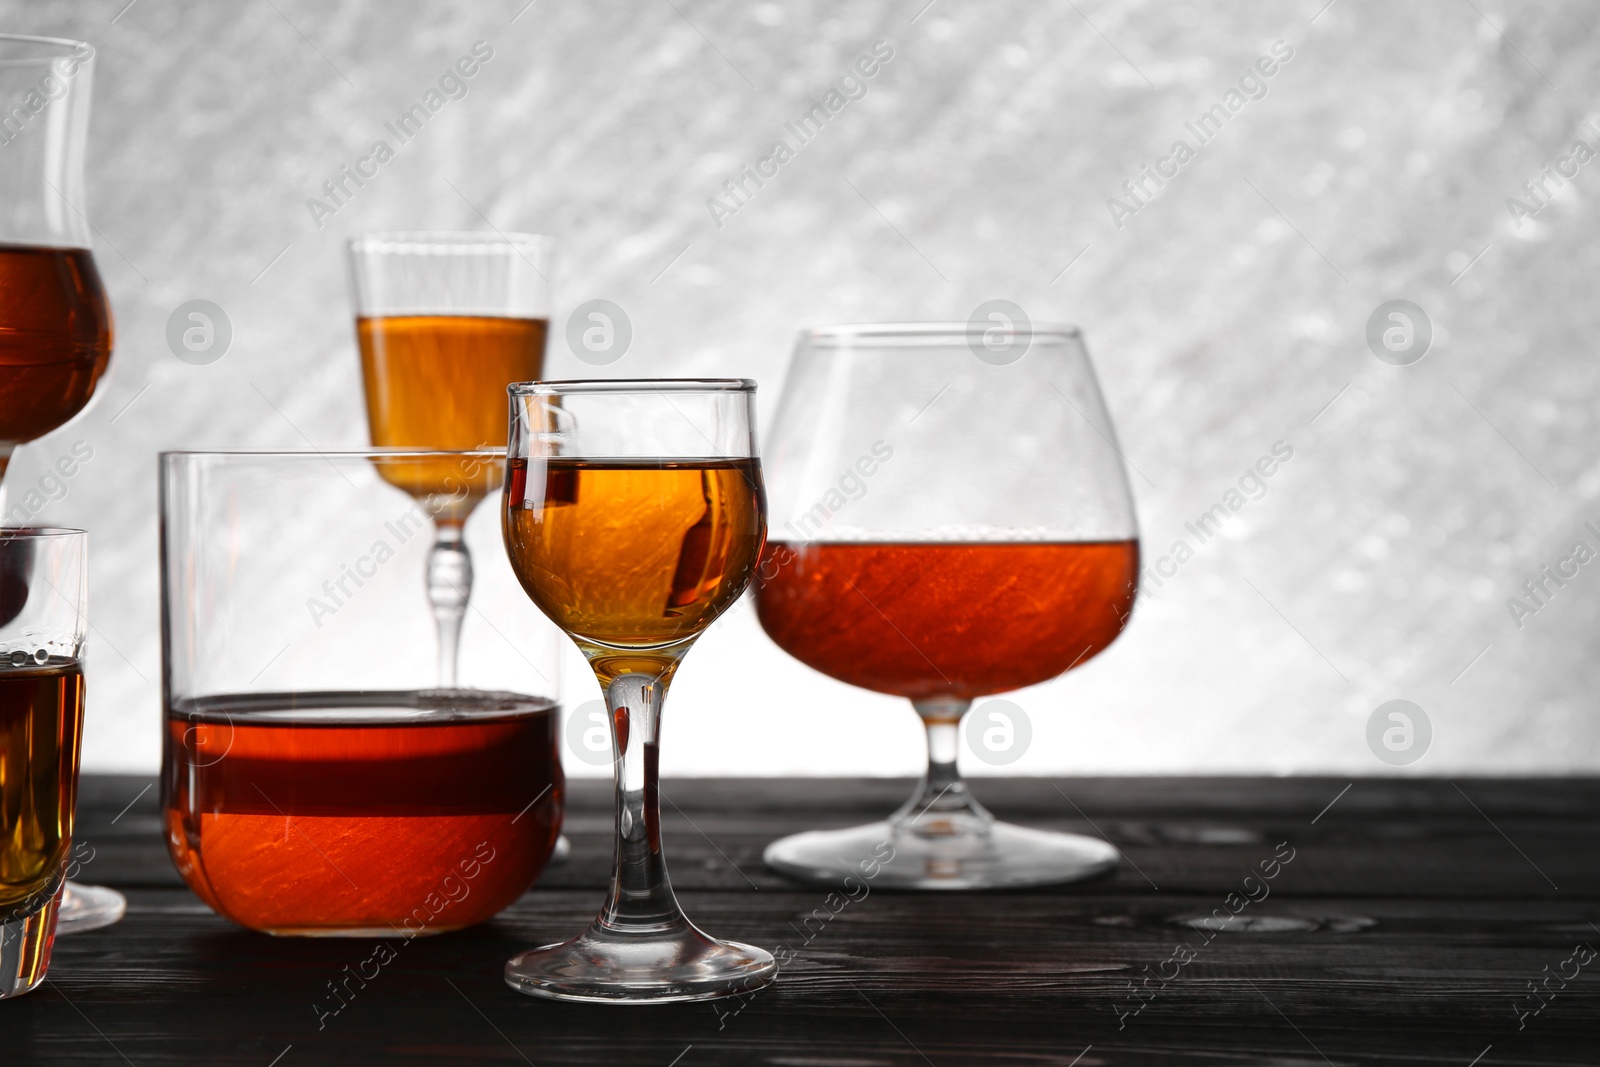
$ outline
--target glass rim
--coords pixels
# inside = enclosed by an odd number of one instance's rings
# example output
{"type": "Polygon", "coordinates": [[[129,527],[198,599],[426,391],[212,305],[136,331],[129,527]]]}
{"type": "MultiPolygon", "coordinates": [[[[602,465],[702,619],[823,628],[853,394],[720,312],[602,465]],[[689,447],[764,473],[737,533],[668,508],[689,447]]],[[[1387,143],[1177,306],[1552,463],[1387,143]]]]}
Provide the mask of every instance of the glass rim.
{"type": "Polygon", "coordinates": [[[505,456],[505,447],[498,446],[478,449],[418,449],[373,447],[362,449],[319,450],[268,449],[171,449],[158,452],[158,459],[164,464],[170,461],[186,459],[312,459],[322,460],[386,458],[404,459],[408,458],[425,459],[459,456],[505,456]]]}
{"type": "MultiPolygon", "coordinates": [[[[927,338],[959,338],[980,337],[996,327],[969,322],[932,321],[919,322],[856,323],[815,325],[801,328],[800,333],[803,338],[818,340],[892,340],[927,338]]],[[[1080,339],[1083,333],[1077,326],[1057,323],[1032,323],[1021,329],[1013,328],[1013,332],[1026,333],[1035,338],[1059,337],[1065,339],[1080,339]]]]}
{"type": "Polygon", "coordinates": [[[43,540],[85,538],[88,532],[84,529],[65,527],[20,527],[6,526],[0,528],[0,540],[43,540]]]}
{"type": "Polygon", "coordinates": [[[350,254],[497,254],[532,247],[545,251],[553,250],[559,242],[550,235],[522,232],[480,231],[417,230],[413,231],[377,231],[350,237],[345,244],[350,254]]]}
{"type": "Polygon", "coordinates": [[[0,65],[19,65],[33,63],[49,63],[65,55],[76,55],[81,47],[90,50],[91,57],[84,57],[85,61],[92,57],[93,46],[82,40],[49,36],[0,33],[0,65]],[[4,45],[17,44],[36,46],[48,46],[55,51],[47,53],[43,49],[36,55],[4,56],[4,45]]]}
{"type": "Polygon", "coordinates": [[[589,394],[616,394],[755,393],[758,384],[754,379],[740,378],[708,379],[678,378],[655,379],[581,379],[514,382],[507,385],[507,392],[511,397],[589,394]]]}

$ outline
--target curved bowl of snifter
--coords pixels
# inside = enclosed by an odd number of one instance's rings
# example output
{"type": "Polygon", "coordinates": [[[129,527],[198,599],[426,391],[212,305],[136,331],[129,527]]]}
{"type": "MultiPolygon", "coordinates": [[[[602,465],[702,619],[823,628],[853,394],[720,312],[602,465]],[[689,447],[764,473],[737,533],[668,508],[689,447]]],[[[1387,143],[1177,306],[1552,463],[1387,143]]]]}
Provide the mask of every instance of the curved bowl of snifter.
{"type": "Polygon", "coordinates": [[[834,886],[870,875],[874,887],[913,890],[1011,889],[1083,880],[1114,870],[1120,854],[1102,839],[1000,822],[976,801],[957,764],[963,731],[973,756],[998,767],[1023,758],[1032,734],[1026,712],[1014,702],[989,698],[1034,686],[1080,667],[1111,645],[1129,620],[1139,575],[1138,526],[1123,457],[1081,334],[1075,328],[1031,323],[1019,307],[997,299],[967,322],[841,325],[809,328],[798,339],[767,450],[772,529],[758,575],[756,605],[761,626],[779,647],[822,674],[859,688],[908,699],[926,727],[928,767],[915,794],[887,820],[850,828],[809,830],[771,843],[763,854],[768,866],[795,879],[834,886]]]}

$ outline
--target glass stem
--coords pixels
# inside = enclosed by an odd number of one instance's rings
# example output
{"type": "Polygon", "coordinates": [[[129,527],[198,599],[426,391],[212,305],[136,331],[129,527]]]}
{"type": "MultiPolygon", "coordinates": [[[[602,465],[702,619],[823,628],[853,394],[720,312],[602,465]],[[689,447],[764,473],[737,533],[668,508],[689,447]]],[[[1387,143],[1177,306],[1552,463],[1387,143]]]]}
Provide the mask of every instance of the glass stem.
{"type": "Polygon", "coordinates": [[[457,684],[461,625],[471,591],[473,576],[471,560],[464,541],[462,519],[435,518],[435,540],[428,559],[427,579],[428,595],[433,608],[438,634],[438,687],[452,690],[457,684]]]}
{"type": "Polygon", "coordinates": [[[656,934],[687,923],[670,885],[661,842],[658,773],[662,707],[676,660],[660,671],[630,670],[610,676],[610,672],[597,670],[605,689],[615,747],[616,835],[613,872],[608,897],[597,922],[608,929],[656,934]]]}
{"type": "Polygon", "coordinates": [[[944,836],[985,832],[994,817],[974,799],[958,768],[960,722],[972,704],[970,700],[949,698],[912,701],[926,728],[928,759],[927,768],[915,794],[890,820],[895,830],[925,836],[944,836]]]}

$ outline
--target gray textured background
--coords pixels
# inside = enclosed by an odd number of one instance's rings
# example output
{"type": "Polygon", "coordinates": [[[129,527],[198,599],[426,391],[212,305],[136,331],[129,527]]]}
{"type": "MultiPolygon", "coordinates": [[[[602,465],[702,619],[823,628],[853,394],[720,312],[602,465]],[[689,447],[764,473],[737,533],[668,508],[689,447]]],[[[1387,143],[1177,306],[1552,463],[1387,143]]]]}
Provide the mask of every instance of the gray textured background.
{"type": "MultiPolygon", "coordinates": [[[[1367,716],[1385,699],[1414,699],[1433,720],[1433,748],[1412,771],[1556,771],[1600,767],[1596,642],[1600,565],[1588,566],[1519,630],[1505,601],[1600,520],[1593,353],[1597,161],[1517,229],[1505,202],[1579,138],[1599,147],[1597,8],[1582,2],[1307,0],[1274,4],[859,2],[755,4],[708,0],[389,3],[88,1],[0,4],[6,30],[85,37],[99,48],[87,189],[119,332],[109,387],[88,416],[18,455],[9,477],[12,504],[73,441],[89,441],[95,457],[38,518],[92,529],[94,637],[87,767],[149,769],[157,762],[160,661],[156,592],[155,451],[174,446],[359,446],[365,434],[340,241],[364,228],[493,226],[553,233],[565,241],[550,375],[584,373],[558,329],[577,302],[603,296],[626,309],[636,336],[615,375],[739,374],[761,379],[769,417],[796,325],[807,322],[963,317],[996,296],[1084,327],[1134,474],[1146,548],[1154,560],[1280,439],[1295,449],[1267,491],[1149,600],[1112,650],[1067,678],[1012,697],[1033,720],[1033,748],[1007,771],[1384,771],[1365,744],[1367,716]],[[481,74],[319,232],[304,202],[480,38],[495,50],[481,74]],[[821,134],[719,230],[705,203],[876,40],[896,54],[821,134]],[[1296,54],[1153,202],[1117,229],[1105,204],[1280,38],[1296,54]],[[1369,313],[1396,296],[1418,302],[1436,327],[1432,351],[1409,368],[1380,364],[1364,342],[1369,313]],[[167,315],[193,297],[220,303],[236,331],[227,357],[206,368],[180,363],[165,346],[167,315]]],[[[917,766],[917,724],[906,710],[810,674],[770,646],[745,608],[691,656],[676,688],[664,760],[668,772],[906,772],[917,766]]],[[[589,682],[568,671],[570,696],[589,699],[589,682]]]]}

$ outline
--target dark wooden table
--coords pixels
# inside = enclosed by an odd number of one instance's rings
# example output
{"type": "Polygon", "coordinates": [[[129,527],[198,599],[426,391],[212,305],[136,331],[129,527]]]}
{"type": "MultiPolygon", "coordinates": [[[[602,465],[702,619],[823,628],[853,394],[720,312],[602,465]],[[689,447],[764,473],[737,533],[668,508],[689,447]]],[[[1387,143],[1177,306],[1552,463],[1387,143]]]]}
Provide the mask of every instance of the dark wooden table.
{"type": "MultiPolygon", "coordinates": [[[[574,856],[499,918],[474,930],[414,941],[320,1031],[315,1004],[332,981],[372,952],[367,942],[270,938],[240,930],[209,912],[178,880],[160,842],[156,791],[141,777],[88,777],[80,806],[81,837],[94,848],[82,879],[122,888],[131,906],[118,927],[60,940],[46,987],[0,1007],[0,1064],[202,1064],[292,1067],[325,1063],[441,1063],[675,1065],[1074,1065],[1589,1064],[1600,1062],[1600,962],[1578,946],[1600,946],[1600,781],[1221,779],[982,780],[975,791],[1000,814],[1020,822],[1107,835],[1127,857],[1113,878],[1070,888],[986,894],[871,894],[822,923],[773,987],[741,1002],[637,1008],[557,1004],[518,995],[501,984],[501,964],[517,950],[571,935],[599,905],[610,859],[609,783],[574,782],[568,825],[574,856]],[[1200,919],[1238,907],[1236,918],[1209,936],[1200,919]]],[[[765,945],[800,944],[804,918],[823,906],[824,891],[788,883],[762,868],[760,850],[775,835],[881,817],[908,793],[909,782],[847,780],[669,781],[668,852],[687,912],[711,933],[765,945]]]]}

